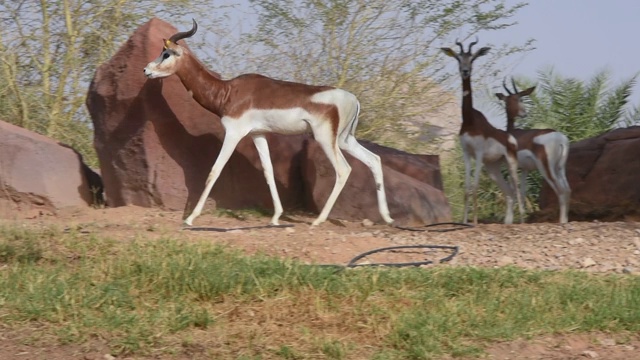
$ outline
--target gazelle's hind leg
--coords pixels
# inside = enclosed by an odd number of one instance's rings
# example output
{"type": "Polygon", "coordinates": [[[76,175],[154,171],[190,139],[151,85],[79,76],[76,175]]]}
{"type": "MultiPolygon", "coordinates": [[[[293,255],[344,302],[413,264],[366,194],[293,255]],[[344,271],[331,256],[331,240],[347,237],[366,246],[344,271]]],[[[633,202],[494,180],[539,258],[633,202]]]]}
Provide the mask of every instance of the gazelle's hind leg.
{"type": "Polygon", "coordinates": [[[314,137],[325,153],[328,159],[333,166],[336,174],[336,181],[333,188],[320,214],[312,224],[312,226],[317,226],[326,220],[345,184],[351,172],[351,167],[337,145],[336,137],[328,126],[319,126],[312,129],[313,131],[314,137]]]}
{"type": "Polygon", "coordinates": [[[381,159],[378,155],[373,153],[360,144],[352,134],[350,133],[342,136],[339,142],[339,147],[344,150],[357,159],[363,162],[372,172],[376,186],[377,199],[378,203],[379,211],[384,221],[389,224],[393,223],[393,220],[390,216],[385,190],[381,159]]]}
{"type": "Polygon", "coordinates": [[[565,171],[564,167],[558,167],[552,174],[554,184],[549,183],[555,192],[558,198],[559,208],[559,223],[567,223],[568,221],[569,202],[570,202],[571,189],[566,178],[565,171]]]}
{"type": "Polygon", "coordinates": [[[519,198],[519,193],[516,186],[515,188],[507,182],[502,176],[500,169],[500,162],[487,163],[486,166],[487,172],[489,176],[497,185],[505,195],[507,207],[505,217],[504,224],[513,224],[513,202],[515,193],[519,198]]]}
{"type": "Polygon", "coordinates": [[[264,135],[254,135],[253,140],[259,155],[263,169],[264,175],[270,190],[274,207],[274,213],[271,222],[274,225],[278,225],[279,218],[283,212],[283,208],[279,196],[275,181],[272,163],[270,157],[268,143],[264,135]]]}

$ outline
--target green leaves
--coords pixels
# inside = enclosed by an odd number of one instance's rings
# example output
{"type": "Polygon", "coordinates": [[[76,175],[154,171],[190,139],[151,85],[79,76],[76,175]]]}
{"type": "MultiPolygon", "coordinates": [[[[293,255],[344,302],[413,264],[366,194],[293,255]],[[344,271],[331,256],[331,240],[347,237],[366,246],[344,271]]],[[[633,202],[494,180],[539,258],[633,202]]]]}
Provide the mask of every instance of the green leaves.
{"type": "MultiPolygon", "coordinates": [[[[431,116],[435,117],[448,101],[442,94],[441,83],[453,79],[456,87],[460,84],[457,73],[450,71],[451,60],[441,56],[439,47],[451,43],[459,35],[507,28],[513,24],[508,19],[525,4],[506,6],[502,1],[488,0],[461,1],[457,0],[392,0],[355,1],[333,0],[328,1],[308,0],[252,0],[251,3],[258,17],[256,31],[248,32],[243,45],[253,49],[260,49],[260,55],[249,60],[255,68],[277,78],[313,84],[324,84],[344,88],[354,93],[361,100],[362,110],[357,136],[386,145],[413,151],[425,151],[430,143],[421,140],[430,137],[424,123],[431,116]]],[[[505,54],[504,49],[496,48],[483,67],[499,71],[495,61],[505,54]]],[[[529,47],[528,43],[508,49],[513,52],[526,51],[529,47]]]]}
{"type": "MultiPolygon", "coordinates": [[[[538,87],[535,93],[531,95],[531,105],[529,109],[529,115],[520,125],[525,128],[552,128],[566,134],[572,142],[595,136],[620,126],[626,126],[638,122],[638,109],[632,109],[628,107],[632,90],[636,82],[636,76],[612,86],[609,72],[605,71],[597,72],[592,78],[584,81],[575,78],[558,76],[551,68],[539,72],[539,80],[538,87]]],[[[533,83],[528,79],[526,83],[533,83]]]]}

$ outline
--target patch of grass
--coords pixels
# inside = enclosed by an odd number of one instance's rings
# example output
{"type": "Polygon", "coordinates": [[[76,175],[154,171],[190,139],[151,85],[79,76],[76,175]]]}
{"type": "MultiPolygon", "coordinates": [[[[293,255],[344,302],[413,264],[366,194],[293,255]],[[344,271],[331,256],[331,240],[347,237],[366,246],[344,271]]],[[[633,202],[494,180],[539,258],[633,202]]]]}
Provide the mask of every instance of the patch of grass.
{"type": "Polygon", "coordinates": [[[273,211],[268,209],[260,208],[256,208],[238,209],[234,210],[230,209],[218,208],[213,212],[216,217],[230,217],[239,220],[245,220],[249,218],[254,218],[269,217],[273,215],[273,211]]]}
{"type": "Polygon", "coordinates": [[[446,355],[471,357],[480,356],[486,341],[515,339],[555,333],[600,331],[613,332],[640,331],[640,278],[632,276],[596,275],[579,272],[551,272],[529,271],[511,267],[497,269],[438,267],[431,269],[361,269],[336,272],[334,268],[317,267],[260,256],[249,257],[209,243],[189,243],[167,238],[156,241],[142,240],[120,242],[71,231],[1,228],[0,237],[4,268],[0,273],[0,321],[8,328],[23,328],[38,324],[34,331],[57,338],[60,343],[83,343],[92,338],[106,339],[113,354],[201,351],[213,358],[230,358],[299,359],[320,355],[332,359],[368,358],[375,359],[430,359],[446,355]]]}
{"type": "Polygon", "coordinates": [[[25,228],[17,227],[0,227],[0,263],[32,263],[36,262],[42,258],[43,250],[40,243],[40,239],[44,237],[49,238],[57,235],[57,231],[53,229],[46,229],[38,231],[33,231],[25,228]]]}

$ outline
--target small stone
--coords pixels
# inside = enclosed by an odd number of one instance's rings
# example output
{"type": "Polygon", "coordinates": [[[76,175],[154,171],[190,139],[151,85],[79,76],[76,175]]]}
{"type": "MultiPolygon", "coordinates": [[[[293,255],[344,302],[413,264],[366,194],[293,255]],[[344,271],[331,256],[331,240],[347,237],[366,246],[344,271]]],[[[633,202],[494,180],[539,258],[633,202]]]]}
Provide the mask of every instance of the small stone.
{"type": "Polygon", "coordinates": [[[632,275],[637,274],[637,271],[632,267],[626,266],[628,267],[624,267],[622,270],[623,273],[626,274],[632,275]]]}
{"type": "Polygon", "coordinates": [[[365,227],[369,227],[374,225],[373,221],[372,221],[368,219],[364,219],[361,224],[365,227]]]}
{"type": "Polygon", "coordinates": [[[578,238],[570,240],[567,242],[571,245],[579,245],[585,242],[585,239],[583,238],[578,238]]]}
{"type": "Polygon", "coordinates": [[[290,233],[295,233],[295,229],[292,227],[286,227],[285,230],[285,232],[289,233],[292,234],[290,233]]]}
{"type": "Polygon", "coordinates": [[[586,350],[581,353],[586,357],[594,359],[599,357],[598,353],[594,351],[586,350]]]}
{"type": "Polygon", "coordinates": [[[103,357],[103,359],[108,360],[114,360],[117,358],[112,355],[110,354],[105,354],[103,357]]]}
{"type": "Polygon", "coordinates": [[[581,264],[583,268],[587,268],[593,266],[597,264],[592,258],[588,257],[582,260],[581,264]]]}
{"type": "Polygon", "coordinates": [[[600,344],[604,345],[605,346],[614,346],[616,345],[616,341],[614,339],[608,338],[604,338],[606,339],[601,339],[599,340],[600,344]]]}

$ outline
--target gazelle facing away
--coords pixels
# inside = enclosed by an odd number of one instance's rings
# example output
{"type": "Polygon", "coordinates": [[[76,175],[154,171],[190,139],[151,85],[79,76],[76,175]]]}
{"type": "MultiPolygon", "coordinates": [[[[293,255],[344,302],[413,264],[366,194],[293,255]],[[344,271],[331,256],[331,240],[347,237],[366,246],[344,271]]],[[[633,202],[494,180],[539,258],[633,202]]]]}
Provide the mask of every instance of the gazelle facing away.
{"type": "Polygon", "coordinates": [[[512,78],[513,92],[508,89],[504,80],[502,85],[508,94],[496,93],[497,98],[505,102],[507,119],[507,131],[517,139],[518,145],[518,165],[521,169],[520,192],[523,199],[526,195],[526,178],[529,172],[537,169],[545,180],[557,195],[559,204],[559,223],[567,223],[568,215],[571,190],[565,174],[566,163],[569,151],[569,141],[566,135],[552,129],[515,129],[515,123],[516,117],[526,117],[526,110],[522,98],[531,94],[535,90],[535,86],[519,92],[512,78]]]}
{"type": "Polygon", "coordinates": [[[199,215],[213,186],[240,140],[250,134],[257,149],[274,205],[274,214],[270,222],[277,225],[283,210],[277,190],[267,141],[265,137],[266,133],[299,134],[311,131],[315,139],[321,146],[336,171],[336,181],[323,209],[312,225],[317,225],[326,220],[351,171],[350,167],[340,149],[344,150],[367,165],[371,169],[376,185],[379,210],[385,222],[392,223],[386,199],[380,157],[365,148],[357,142],[354,135],[358,119],[360,104],[354,95],[346,91],[327,86],[314,86],[277,80],[256,74],[244,74],[230,80],[222,80],[213,75],[188,49],[176,43],[180,40],[193,36],[197,30],[197,24],[194,19],[191,31],[175,33],[169,40],[164,40],[164,47],[159,57],[144,67],[144,74],[149,78],[163,78],[175,74],[200,105],[220,117],[226,132],[221,150],[206,181],[205,188],[192,213],[185,220],[186,225],[192,225],[193,220],[199,215]]]}
{"type": "Polygon", "coordinates": [[[480,173],[484,164],[490,178],[496,183],[505,195],[507,207],[504,223],[509,224],[513,223],[513,198],[516,197],[520,214],[520,221],[523,221],[524,211],[517,183],[517,143],[514,137],[504,131],[493,127],[481,112],[473,108],[473,103],[471,82],[472,64],[478,58],[488,53],[490,47],[484,47],[472,54],[472,48],[477,42],[477,38],[465,52],[462,43],[455,41],[460,49],[459,54],[449,48],[440,48],[445,54],[456,59],[459,64],[459,70],[462,80],[462,124],[459,134],[462,147],[465,169],[464,222],[468,221],[468,196],[473,194],[474,223],[477,223],[477,191],[480,173]],[[507,166],[511,185],[503,179],[500,169],[505,162],[507,166]],[[471,183],[471,159],[475,160],[475,167],[473,183],[471,183]]]}

